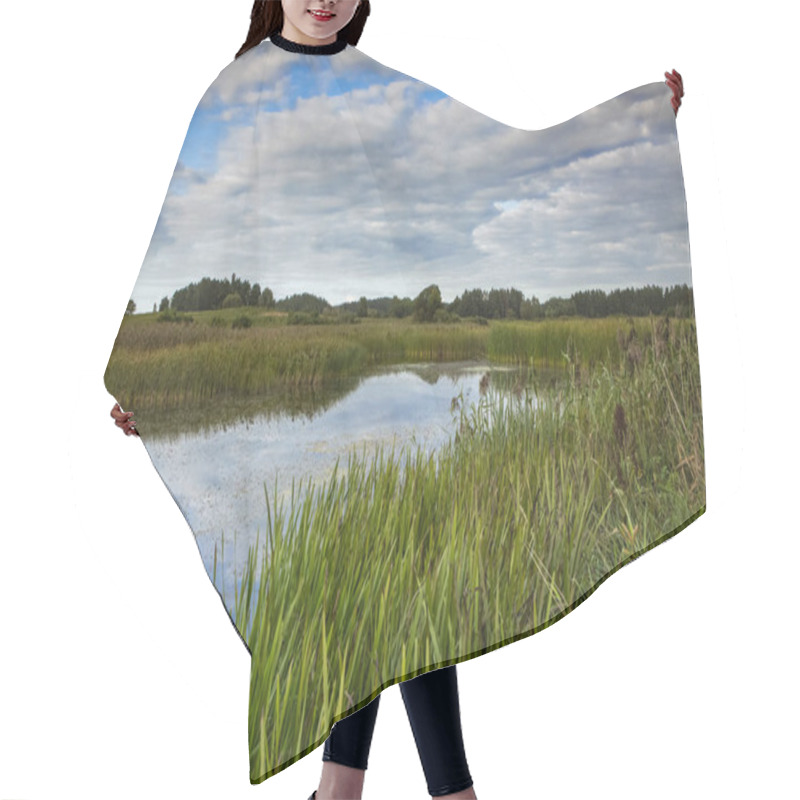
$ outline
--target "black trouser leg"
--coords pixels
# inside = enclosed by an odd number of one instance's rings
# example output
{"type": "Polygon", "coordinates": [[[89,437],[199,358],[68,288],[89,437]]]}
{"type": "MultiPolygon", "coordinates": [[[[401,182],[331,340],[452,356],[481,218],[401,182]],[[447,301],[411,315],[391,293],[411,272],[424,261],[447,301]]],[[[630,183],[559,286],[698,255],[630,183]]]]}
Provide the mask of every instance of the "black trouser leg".
{"type": "MultiPolygon", "coordinates": [[[[460,719],[456,665],[428,672],[399,684],[426,779],[430,795],[435,797],[463,790],[473,785],[465,754],[460,719]]],[[[380,694],[370,704],[336,723],[324,745],[323,761],[330,761],[366,770],[380,698],[380,694]]]]}
{"type": "Polygon", "coordinates": [[[324,743],[322,761],[330,761],[359,769],[366,770],[381,694],[356,712],[334,723],[331,733],[324,743]]]}
{"type": "Polygon", "coordinates": [[[463,790],[473,785],[466,758],[461,728],[456,665],[431,671],[399,684],[425,775],[429,794],[435,797],[463,790]]]}

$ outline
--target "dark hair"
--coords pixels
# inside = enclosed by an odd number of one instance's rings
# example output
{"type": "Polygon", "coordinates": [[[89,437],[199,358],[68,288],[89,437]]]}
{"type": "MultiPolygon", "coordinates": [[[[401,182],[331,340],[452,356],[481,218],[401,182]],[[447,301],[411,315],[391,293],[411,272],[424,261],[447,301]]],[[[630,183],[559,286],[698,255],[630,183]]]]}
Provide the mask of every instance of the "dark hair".
{"type": "MultiPolygon", "coordinates": [[[[250,28],[246,40],[234,57],[237,58],[260,43],[265,39],[275,33],[282,31],[284,20],[283,9],[280,0],[254,0],[251,16],[250,28]]],[[[338,32],[337,41],[344,38],[352,47],[357,44],[363,30],[366,20],[370,13],[370,5],[369,0],[361,0],[352,19],[338,32]]]]}

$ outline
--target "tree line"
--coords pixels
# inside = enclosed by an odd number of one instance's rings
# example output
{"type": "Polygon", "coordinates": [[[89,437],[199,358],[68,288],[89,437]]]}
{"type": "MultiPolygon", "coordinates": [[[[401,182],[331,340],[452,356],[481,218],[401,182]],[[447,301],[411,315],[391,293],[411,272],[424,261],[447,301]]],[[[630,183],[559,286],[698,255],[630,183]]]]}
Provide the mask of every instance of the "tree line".
{"type": "Polygon", "coordinates": [[[186,312],[212,310],[240,306],[259,306],[270,308],[275,304],[271,290],[267,288],[261,289],[259,283],[250,284],[248,280],[243,280],[233,273],[230,279],[219,279],[204,277],[198,282],[194,282],[174,292],[171,299],[163,296],[158,311],[170,310],[186,312]]]}
{"type": "MultiPolygon", "coordinates": [[[[313,317],[340,313],[357,317],[412,317],[417,321],[450,321],[461,318],[506,319],[530,320],[566,316],[578,316],[596,318],[617,315],[639,316],[672,314],[677,317],[694,316],[693,289],[686,284],[663,287],[652,285],[636,288],[615,289],[609,292],[599,289],[578,291],[565,298],[555,296],[541,303],[535,295],[526,298],[519,289],[468,289],[449,303],[443,302],[439,288],[436,284],[429,285],[414,298],[393,296],[370,299],[365,297],[333,306],[324,298],[310,293],[297,293],[277,301],[269,288],[238,278],[234,272],[230,279],[203,278],[175,291],[171,298],[163,297],[157,311],[189,312],[248,306],[288,312],[296,312],[313,317]]],[[[135,304],[131,299],[126,313],[135,312],[135,304]]]]}

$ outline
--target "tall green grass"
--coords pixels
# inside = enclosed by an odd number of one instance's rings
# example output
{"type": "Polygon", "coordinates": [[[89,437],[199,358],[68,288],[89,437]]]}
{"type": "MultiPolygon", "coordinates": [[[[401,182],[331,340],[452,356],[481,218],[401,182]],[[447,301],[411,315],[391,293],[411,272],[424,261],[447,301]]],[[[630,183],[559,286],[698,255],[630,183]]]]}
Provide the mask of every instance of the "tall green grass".
{"type": "Polygon", "coordinates": [[[632,325],[646,338],[649,324],[647,318],[625,323],[619,318],[492,322],[488,327],[471,323],[416,324],[408,320],[365,320],[356,325],[285,325],[280,314],[253,315],[253,327],[236,329],[212,324],[221,312],[197,312],[193,324],[158,323],[156,314],[145,320],[132,316],[123,321],[105,375],[106,386],[125,408],[135,411],[140,432],[146,437],[151,418],[157,427],[157,412],[176,410],[188,414],[217,402],[274,395],[297,398],[341,380],[366,375],[373,367],[401,363],[480,360],[540,367],[561,367],[565,356],[583,359],[587,366],[620,355],[617,331],[621,324],[632,325]]]}
{"type": "MultiPolygon", "coordinates": [[[[621,327],[635,330],[637,336],[647,341],[651,334],[651,324],[649,318],[635,318],[611,317],[596,319],[574,317],[527,321],[507,321],[491,324],[487,346],[487,356],[493,361],[540,367],[557,367],[563,365],[565,353],[571,360],[580,359],[587,367],[619,357],[621,344],[617,334],[621,327]]],[[[689,321],[673,320],[671,324],[685,327],[689,321]]]]}
{"type": "Polygon", "coordinates": [[[268,521],[262,558],[255,544],[235,596],[233,619],[252,651],[250,719],[251,780],[259,783],[322,744],[333,722],[369,703],[383,688],[426,671],[462,661],[537,632],[575,608],[616,570],[683,528],[706,509],[699,367],[694,325],[651,319],[646,325],[613,332],[617,354],[588,368],[577,349],[569,359],[570,379],[562,389],[535,386],[538,404],[529,391],[495,397],[491,383],[479,403],[458,408],[457,435],[434,455],[417,449],[353,451],[325,484],[299,486],[286,505],[265,489],[268,521]]]}

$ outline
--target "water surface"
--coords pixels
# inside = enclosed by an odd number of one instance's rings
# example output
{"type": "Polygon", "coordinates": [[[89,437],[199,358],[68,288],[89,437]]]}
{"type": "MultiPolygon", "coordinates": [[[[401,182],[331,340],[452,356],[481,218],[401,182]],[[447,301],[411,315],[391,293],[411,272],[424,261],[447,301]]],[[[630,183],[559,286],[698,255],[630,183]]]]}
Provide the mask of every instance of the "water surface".
{"type": "MultiPolygon", "coordinates": [[[[265,490],[272,501],[276,487],[278,499],[288,509],[294,479],[296,495],[310,477],[315,486],[329,479],[338,458],[340,476],[346,468],[350,449],[371,456],[381,445],[398,453],[404,445],[415,445],[432,454],[453,437],[459,423],[458,404],[467,408],[481,398],[481,381],[491,383],[497,394],[487,393],[485,398],[502,397],[528,384],[528,369],[471,361],[396,365],[378,369],[343,391],[341,385],[319,394],[316,408],[300,413],[294,411],[270,412],[215,426],[210,419],[202,430],[143,439],[156,468],[166,482],[195,535],[206,569],[212,575],[215,545],[218,549],[217,585],[222,586],[221,539],[225,539],[224,589],[229,600],[245,565],[249,548],[259,537],[261,558],[266,543],[267,513],[265,490]]],[[[529,387],[528,396],[537,402],[529,387]]]]}

